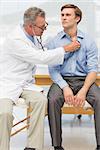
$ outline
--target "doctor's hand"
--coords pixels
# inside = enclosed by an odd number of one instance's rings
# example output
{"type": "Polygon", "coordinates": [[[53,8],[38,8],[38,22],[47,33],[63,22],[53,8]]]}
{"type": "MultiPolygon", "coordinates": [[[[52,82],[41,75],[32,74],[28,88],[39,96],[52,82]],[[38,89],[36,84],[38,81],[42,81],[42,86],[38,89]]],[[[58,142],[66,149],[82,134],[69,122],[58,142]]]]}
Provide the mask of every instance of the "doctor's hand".
{"type": "Polygon", "coordinates": [[[63,47],[66,53],[67,52],[72,52],[80,48],[81,44],[77,41],[73,41],[69,44],[64,46],[63,47]]]}
{"type": "Polygon", "coordinates": [[[69,86],[67,86],[63,88],[63,92],[65,101],[65,103],[69,105],[73,105],[74,99],[74,97],[73,92],[69,86]]]}

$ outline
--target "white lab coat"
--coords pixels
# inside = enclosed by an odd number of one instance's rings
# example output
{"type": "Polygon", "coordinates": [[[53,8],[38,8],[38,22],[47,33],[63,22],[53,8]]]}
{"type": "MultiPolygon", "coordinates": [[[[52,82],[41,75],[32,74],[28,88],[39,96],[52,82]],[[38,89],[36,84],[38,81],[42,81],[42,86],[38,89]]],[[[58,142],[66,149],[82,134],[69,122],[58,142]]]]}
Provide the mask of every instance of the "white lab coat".
{"type": "Polygon", "coordinates": [[[64,56],[64,52],[63,48],[58,48],[52,51],[47,51],[43,52],[42,50],[37,49],[31,40],[27,38],[27,37],[24,32],[20,26],[18,26],[7,38],[4,43],[4,44],[0,50],[0,98],[9,98],[15,101],[18,99],[24,88],[29,87],[27,86],[31,87],[34,86],[35,81],[34,80],[32,77],[33,70],[35,73],[35,65],[38,64],[45,64],[49,65],[56,64],[62,64],[63,62],[64,56]]]}

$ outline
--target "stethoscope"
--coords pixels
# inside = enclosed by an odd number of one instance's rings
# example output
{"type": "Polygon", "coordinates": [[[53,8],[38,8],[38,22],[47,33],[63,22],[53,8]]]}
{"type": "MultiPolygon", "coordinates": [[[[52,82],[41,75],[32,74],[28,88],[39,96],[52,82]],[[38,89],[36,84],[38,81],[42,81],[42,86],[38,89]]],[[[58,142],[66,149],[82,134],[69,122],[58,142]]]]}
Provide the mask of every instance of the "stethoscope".
{"type": "Polygon", "coordinates": [[[35,35],[35,37],[37,41],[41,47],[42,50],[45,51],[44,46],[42,44],[42,37],[40,35],[39,40],[35,35]]]}

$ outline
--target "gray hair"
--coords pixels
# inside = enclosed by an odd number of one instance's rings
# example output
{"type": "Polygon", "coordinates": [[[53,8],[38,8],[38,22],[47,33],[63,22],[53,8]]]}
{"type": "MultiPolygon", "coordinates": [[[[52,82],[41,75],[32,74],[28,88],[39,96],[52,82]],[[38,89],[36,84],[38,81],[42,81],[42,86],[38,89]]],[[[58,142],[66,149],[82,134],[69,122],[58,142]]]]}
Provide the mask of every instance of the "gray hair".
{"type": "Polygon", "coordinates": [[[37,17],[37,16],[41,16],[41,17],[45,18],[45,12],[41,9],[36,7],[32,7],[28,9],[27,9],[24,14],[24,25],[31,23],[35,23],[35,21],[37,17]]]}

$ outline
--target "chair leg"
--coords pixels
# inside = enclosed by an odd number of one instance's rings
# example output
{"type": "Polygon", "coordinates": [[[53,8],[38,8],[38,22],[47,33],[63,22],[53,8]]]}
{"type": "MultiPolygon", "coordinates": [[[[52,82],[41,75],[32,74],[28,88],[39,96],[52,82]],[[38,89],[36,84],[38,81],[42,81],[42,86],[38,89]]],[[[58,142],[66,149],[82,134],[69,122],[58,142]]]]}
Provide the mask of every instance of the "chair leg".
{"type": "Polygon", "coordinates": [[[77,117],[80,121],[82,117],[82,116],[80,113],[77,117]]]}
{"type": "MultiPolygon", "coordinates": [[[[29,103],[29,107],[27,109],[27,116],[30,116],[31,111],[32,113],[32,109],[29,103]]],[[[27,118],[27,126],[30,122],[30,118],[31,117],[27,118]]]]}
{"type": "MultiPolygon", "coordinates": [[[[11,136],[13,136],[26,128],[28,129],[29,125],[30,124],[28,124],[24,126],[19,129],[11,134],[11,136]]],[[[13,125],[13,127],[14,127],[27,120],[30,119],[30,116],[27,116],[27,117],[13,125]]]]}

